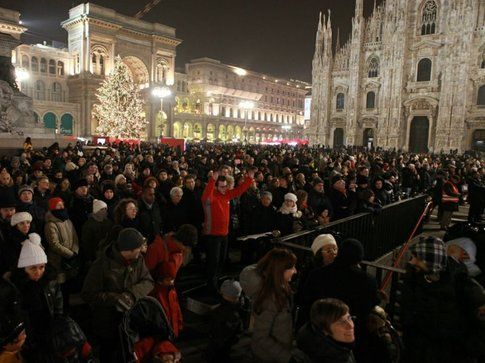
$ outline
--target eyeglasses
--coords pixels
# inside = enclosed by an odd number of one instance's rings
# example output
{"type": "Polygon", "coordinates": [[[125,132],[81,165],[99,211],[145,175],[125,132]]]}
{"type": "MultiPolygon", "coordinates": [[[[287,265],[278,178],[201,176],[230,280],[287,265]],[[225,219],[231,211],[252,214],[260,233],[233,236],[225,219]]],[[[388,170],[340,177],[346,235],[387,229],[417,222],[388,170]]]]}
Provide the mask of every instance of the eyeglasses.
{"type": "Polygon", "coordinates": [[[322,248],[322,252],[325,253],[336,253],[338,252],[338,248],[336,247],[331,247],[323,249],[322,248]]]}

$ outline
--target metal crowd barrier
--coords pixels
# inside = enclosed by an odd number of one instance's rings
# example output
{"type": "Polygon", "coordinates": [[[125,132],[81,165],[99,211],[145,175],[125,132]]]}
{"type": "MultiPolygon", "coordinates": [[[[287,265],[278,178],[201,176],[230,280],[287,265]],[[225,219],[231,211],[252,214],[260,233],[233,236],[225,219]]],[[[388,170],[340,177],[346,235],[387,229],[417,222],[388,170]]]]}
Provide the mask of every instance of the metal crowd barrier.
{"type": "Polygon", "coordinates": [[[365,255],[365,259],[369,261],[373,261],[403,244],[408,238],[418,221],[426,205],[427,195],[420,195],[415,197],[391,204],[383,207],[380,214],[376,215],[369,213],[362,213],[346,218],[332,222],[324,226],[320,226],[312,230],[303,231],[282,237],[272,239],[271,242],[277,245],[282,244],[296,245],[304,247],[310,247],[314,239],[317,235],[326,233],[337,234],[342,238],[355,238],[361,241],[364,247],[365,255]]]}

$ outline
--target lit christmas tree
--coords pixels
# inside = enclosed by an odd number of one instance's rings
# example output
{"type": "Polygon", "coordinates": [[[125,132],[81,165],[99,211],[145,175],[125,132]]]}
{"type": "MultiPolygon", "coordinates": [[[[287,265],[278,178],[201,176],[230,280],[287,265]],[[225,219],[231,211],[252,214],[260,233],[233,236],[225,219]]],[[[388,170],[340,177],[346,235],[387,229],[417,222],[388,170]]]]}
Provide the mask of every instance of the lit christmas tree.
{"type": "Polygon", "coordinates": [[[148,123],[145,117],[144,103],[140,96],[139,88],[133,81],[128,69],[122,61],[120,56],[116,56],[115,61],[114,68],[111,74],[107,76],[96,93],[99,103],[94,105],[93,116],[97,119],[98,123],[96,131],[99,135],[127,139],[140,139],[145,133],[148,123]]]}

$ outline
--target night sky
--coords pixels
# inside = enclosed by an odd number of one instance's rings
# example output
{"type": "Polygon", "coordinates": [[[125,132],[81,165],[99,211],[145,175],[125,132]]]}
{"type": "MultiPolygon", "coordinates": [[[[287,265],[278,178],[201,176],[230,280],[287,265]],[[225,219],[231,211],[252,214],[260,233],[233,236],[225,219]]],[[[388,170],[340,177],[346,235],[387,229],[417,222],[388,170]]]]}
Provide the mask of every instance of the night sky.
{"type": "MultiPolygon", "coordinates": [[[[185,63],[194,58],[206,56],[256,71],[284,78],[294,78],[307,81],[311,81],[311,62],[314,49],[314,41],[319,11],[331,9],[335,39],[336,27],[340,27],[341,45],[348,37],[351,26],[351,18],[354,13],[355,0],[162,0],[143,20],[162,23],[176,28],[176,36],[184,41],[177,49],[177,70],[183,70],[185,63]]],[[[24,25],[30,29],[23,40],[28,43],[40,43],[44,40],[54,40],[67,43],[67,34],[58,23],[68,18],[68,9],[82,2],[70,0],[0,0],[0,6],[20,11],[24,25]]],[[[96,0],[96,4],[114,9],[123,14],[134,15],[150,0],[96,0]]],[[[373,6],[373,0],[365,0],[365,13],[369,15],[373,6]]]]}

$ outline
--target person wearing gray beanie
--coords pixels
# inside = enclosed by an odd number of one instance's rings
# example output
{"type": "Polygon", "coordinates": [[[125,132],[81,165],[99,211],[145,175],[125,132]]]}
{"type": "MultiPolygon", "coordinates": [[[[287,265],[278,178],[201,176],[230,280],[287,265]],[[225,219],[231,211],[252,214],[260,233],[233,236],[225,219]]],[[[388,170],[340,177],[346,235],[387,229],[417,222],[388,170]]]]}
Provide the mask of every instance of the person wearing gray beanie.
{"type": "Polygon", "coordinates": [[[231,362],[230,354],[231,348],[239,339],[239,337],[243,330],[243,320],[241,314],[242,308],[240,300],[242,289],[240,283],[234,280],[228,279],[223,282],[220,288],[221,297],[220,304],[211,314],[210,340],[206,350],[207,354],[207,361],[212,363],[223,362],[231,362]]]}
{"type": "Polygon", "coordinates": [[[100,257],[93,262],[86,276],[81,293],[82,299],[91,307],[93,315],[93,330],[99,340],[101,349],[100,354],[100,361],[104,362],[119,361],[117,354],[117,343],[113,343],[113,338],[118,336],[118,328],[126,311],[132,308],[138,300],[147,296],[154,288],[153,279],[140,252],[145,239],[138,231],[132,228],[125,228],[120,231],[117,239],[103,251],[100,257]]]}
{"type": "Polygon", "coordinates": [[[119,234],[116,242],[116,246],[120,252],[133,251],[138,249],[142,247],[145,242],[145,238],[141,234],[139,231],[133,228],[124,228],[119,234]]]}

